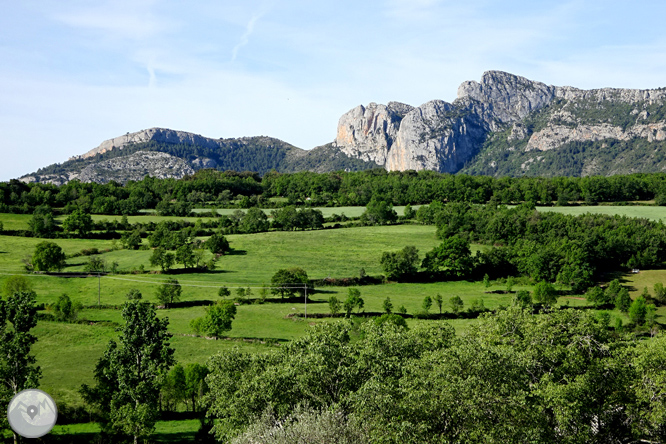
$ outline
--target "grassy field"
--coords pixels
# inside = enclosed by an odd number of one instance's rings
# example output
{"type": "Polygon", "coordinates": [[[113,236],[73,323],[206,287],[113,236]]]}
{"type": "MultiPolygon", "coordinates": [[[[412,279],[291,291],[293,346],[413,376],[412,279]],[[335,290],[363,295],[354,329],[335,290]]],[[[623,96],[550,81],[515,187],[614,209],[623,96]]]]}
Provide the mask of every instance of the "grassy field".
{"type": "Polygon", "coordinates": [[[657,221],[666,221],[666,207],[652,206],[572,206],[570,207],[537,207],[537,211],[554,212],[576,216],[581,214],[590,213],[612,215],[618,215],[630,217],[641,218],[657,221]]]}
{"type": "MultiPolygon", "coordinates": [[[[221,258],[216,272],[179,274],[175,275],[183,287],[182,301],[218,300],[217,291],[222,284],[230,288],[234,297],[236,287],[251,287],[256,298],[261,285],[269,283],[276,269],[301,266],[313,278],[358,276],[362,267],[368,275],[381,275],[379,260],[383,251],[395,251],[407,245],[415,245],[421,256],[441,242],[435,237],[435,227],[407,224],[381,227],[361,227],[329,230],[263,233],[227,236],[235,253],[221,258]]],[[[305,311],[304,303],[283,303],[271,299],[265,304],[241,305],[227,339],[213,340],[194,336],[189,322],[205,313],[203,307],[158,310],[158,317],[168,317],[176,359],[183,364],[193,362],[204,363],[213,354],[236,347],[255,352],[271,352],[276,345],[302,336],[309,327],[317,323],[336,321],[329,319],[305,319],[288,315],[305,311]]],[[[94,367],[109,341],[117,337],[116,327],[122,323],[120,310],[87,308],[80,313],[80,318],[89,320],[93,324],[70,324],[40,321],[34,331],[38,339],[33,349],[43,373],[41,388],[54,396],[57,402],[80,403],[79,387],[83,383],[91,384],[94,367]]],[[[395,309],[403,305],[410,315],[421,311],[424,297],[440,294],[444,300],[443,311],[450,311],[449,299],[456,294],[468,308],[474,300],[482,300],[485,307],[491,309],[510,304],[513,294],[494,291],[506,289],[505,284],[495,283],[488,289],[480,282],[452,281],[426,284],[396,283],[359,287],[367,312],[380,312],[385,298],[390,297],[395,309]]],[[[87,306],[96,305],[99,296],[102,304],[121,305],[129,289],[137,287],[148,301],[156,302],[155,291],[166,276],[159,274],[118,274],[100,277],[57,277],[42,275],[29,275],[40,303],[51,304],[62,292],[87,306]]],[[[0,236],[0,286],[8,275],[22,272],[22,260],[42,239],[0,236]]],[[[117,262],[121,271],[135,269],[142,265],[149,271],[150,250],[114,250],[101,255],[108,263],[117,262]]],[[[623,284],[630,287],[633,298],[646,286],[652,291],[655,282],[666,282],[666,271],[658,270],[623,276],[623,284]]],[[[308,313],[328,313],[328,297],[346,298],[348,287],[323,287],[313,294],[307,306],[308,313]]],[[[198,427],[198,422],[168,422],[158,427],[158,442],[167,442],[175,436],[192,436],[198,427]]],[[[93,247],[106,250],[115,246],[114,242],[105,240],[55,239],[68,255],[93,247]]],[[[580,214],[586,211],[615,209],[616,213],[644,217],[646,213],[635,213],[637,210],[662,210],[657,207],[557,207],[540,209],[580,214]]],[[[449,322],[460,335],[474,325],[475,320],[432,321],[408,319],[408,325],[426,322],[449,322]]],[[[4,215],[0,217],[7,229],[26,228],[29,216],[4,215]]],[[[59,427],[54,433],[91,434],[96,430],[91,424],[59,427]]],[[[87,257],[70,258],[65,271],[82,272],[87,257]]],[[[560,305],[585,305],[580,297],[560,298],[560,305]]],[[[137,220],[159,220],[157,216],[131,216],[137,220]]],[[[614,311],[612,315],[629,322],[625,315],[614,311]]],[[[355,208],[362,213],[363,207],[347,207],[351,217],[355,208]]],[[[659,307],[658,314],[666,317],[666,307],[659,307]]],[[[513,291],[531,288],[516,284],[513,291]]],[[[344,212],[339,208],[325,208],[331,212],[344,212]]],[[[653,211],[651,219],[657,218],[660,213],[653,211]]],[[[434,303],[431,312],[439,312],[434,303]]],[[[115,216],[95,216],[110,219],[115,216]]],[[[487,247],[473,246],[473,250],[487,247]]]]}

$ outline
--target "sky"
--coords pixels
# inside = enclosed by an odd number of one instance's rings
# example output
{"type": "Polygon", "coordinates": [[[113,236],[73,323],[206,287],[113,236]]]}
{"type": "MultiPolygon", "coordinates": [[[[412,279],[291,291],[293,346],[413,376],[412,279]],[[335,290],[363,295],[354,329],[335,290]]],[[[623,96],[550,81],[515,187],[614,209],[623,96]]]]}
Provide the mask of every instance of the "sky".
{"type": "Polygon", "coordinates": [[[194,0],[190,1],[152,0],[0,0],[0,181],[6,181],[86,152],[113,137],[151,127],[171,128],[217,138],[265,135],[281,139],[305,150],[334,141],[339,116],[360,104],[398,101],[417,106],[432,99],[455,101],[458,86],[465,80],[479,80],[485,70],[502,70],[549,84],[585,88],[615,87],[647,89],[666,86],[666,1],[438,0],[315,1],[297,0],[194,0]]]}

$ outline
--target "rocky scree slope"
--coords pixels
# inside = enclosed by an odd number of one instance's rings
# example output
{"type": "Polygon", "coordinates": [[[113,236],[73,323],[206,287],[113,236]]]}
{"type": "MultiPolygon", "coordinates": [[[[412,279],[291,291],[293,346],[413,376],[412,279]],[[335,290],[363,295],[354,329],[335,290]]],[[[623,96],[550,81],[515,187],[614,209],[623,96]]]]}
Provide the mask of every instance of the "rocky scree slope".
{"type": "Polygon", "coordinates": [[[467,81],[460,85],[457,98],[452,104],[435,99],[418,107],[392,102],[387,105],[372,104],[355,108],[340,117],[335,145],[351,157],[373,161],[389,170],[428,169],[441,172],[515,176],[526,175],[582,175],[661,171],[666,169],[666,90],[597,89],[591,90],[552,86],[500,71],[490,71],[483,74],[480,82],[467,81]]]}

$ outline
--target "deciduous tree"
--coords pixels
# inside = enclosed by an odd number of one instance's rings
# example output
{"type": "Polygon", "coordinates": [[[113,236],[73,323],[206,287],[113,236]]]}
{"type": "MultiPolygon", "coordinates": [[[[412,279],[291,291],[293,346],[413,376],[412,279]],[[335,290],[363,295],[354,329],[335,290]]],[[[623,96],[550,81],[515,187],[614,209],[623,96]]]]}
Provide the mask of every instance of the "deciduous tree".
{"type": "Polygon", "coordinates": [[[65,255],[60,246],[53,242],[49,241],[43,241],[36,245],[34,253],[32,257],[32,262],[36,269],[42,271],[58,271],[65,267],[65,255]]]}
{"type": "MultiPolygon", "coordinates": [[[[37,325],[37,309],[35,303],[36,296],[34,292],[27,292],[15,292],[5,300],[0,300],[0,400],[4,405],[8,405],[12,397],[19,392],[25,389],[38,387],[41,376],[41,368],[35,365],[36,357],[30,354],[31,348],[38,339],[29,331],[37,325]]],[[[1,424],[7,425],[6,415],[2,415],[1,424]]],[[[17,436],[14,434],[14,442],[17,442],[17,436]]]]}
{"type": "Polygon", "coordinates": [[[120,334],[117,342],[112,340],[97,364],[94,377],[97,384],[93,387],[82,385],[82,393],[86,402],[97,407],[102,418],[103,428],[132,436],[135,444],[152,433],[158,416],[159,389],[169,369],[174,363],[173,350],[169,343],[171,335],[167,330],[168,320],[158,318],[152,305],[146,302],[133,301],[123,304],[122,317],[125,323],[119,330],[120,334]]]}
{"type": "Polygon", "coordinates": [[[158,287],[157,291],[156,296],[159,302],[163,305],[168,308],[169,304],[179,301],[182,293],[182,288],[177,279],[173,278],[168,278],[163,284],[158,287]]]}

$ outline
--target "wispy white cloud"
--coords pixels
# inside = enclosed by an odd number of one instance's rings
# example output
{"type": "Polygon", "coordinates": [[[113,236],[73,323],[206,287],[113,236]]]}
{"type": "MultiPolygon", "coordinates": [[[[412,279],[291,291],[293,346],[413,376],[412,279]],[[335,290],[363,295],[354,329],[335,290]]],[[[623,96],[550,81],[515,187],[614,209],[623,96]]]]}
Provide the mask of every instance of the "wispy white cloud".
{"type": "Polygon", "coordinates": [[[241,48],[249,43],[249,38],[253,32],[255,25],[257,21],[262,15],[254,15],[249,21],[246,26],[245,32],[241,37],[239,43],[233,48],[232,53],[231,61],[233,62],[236,60],[238,53],[241,48]]]}

